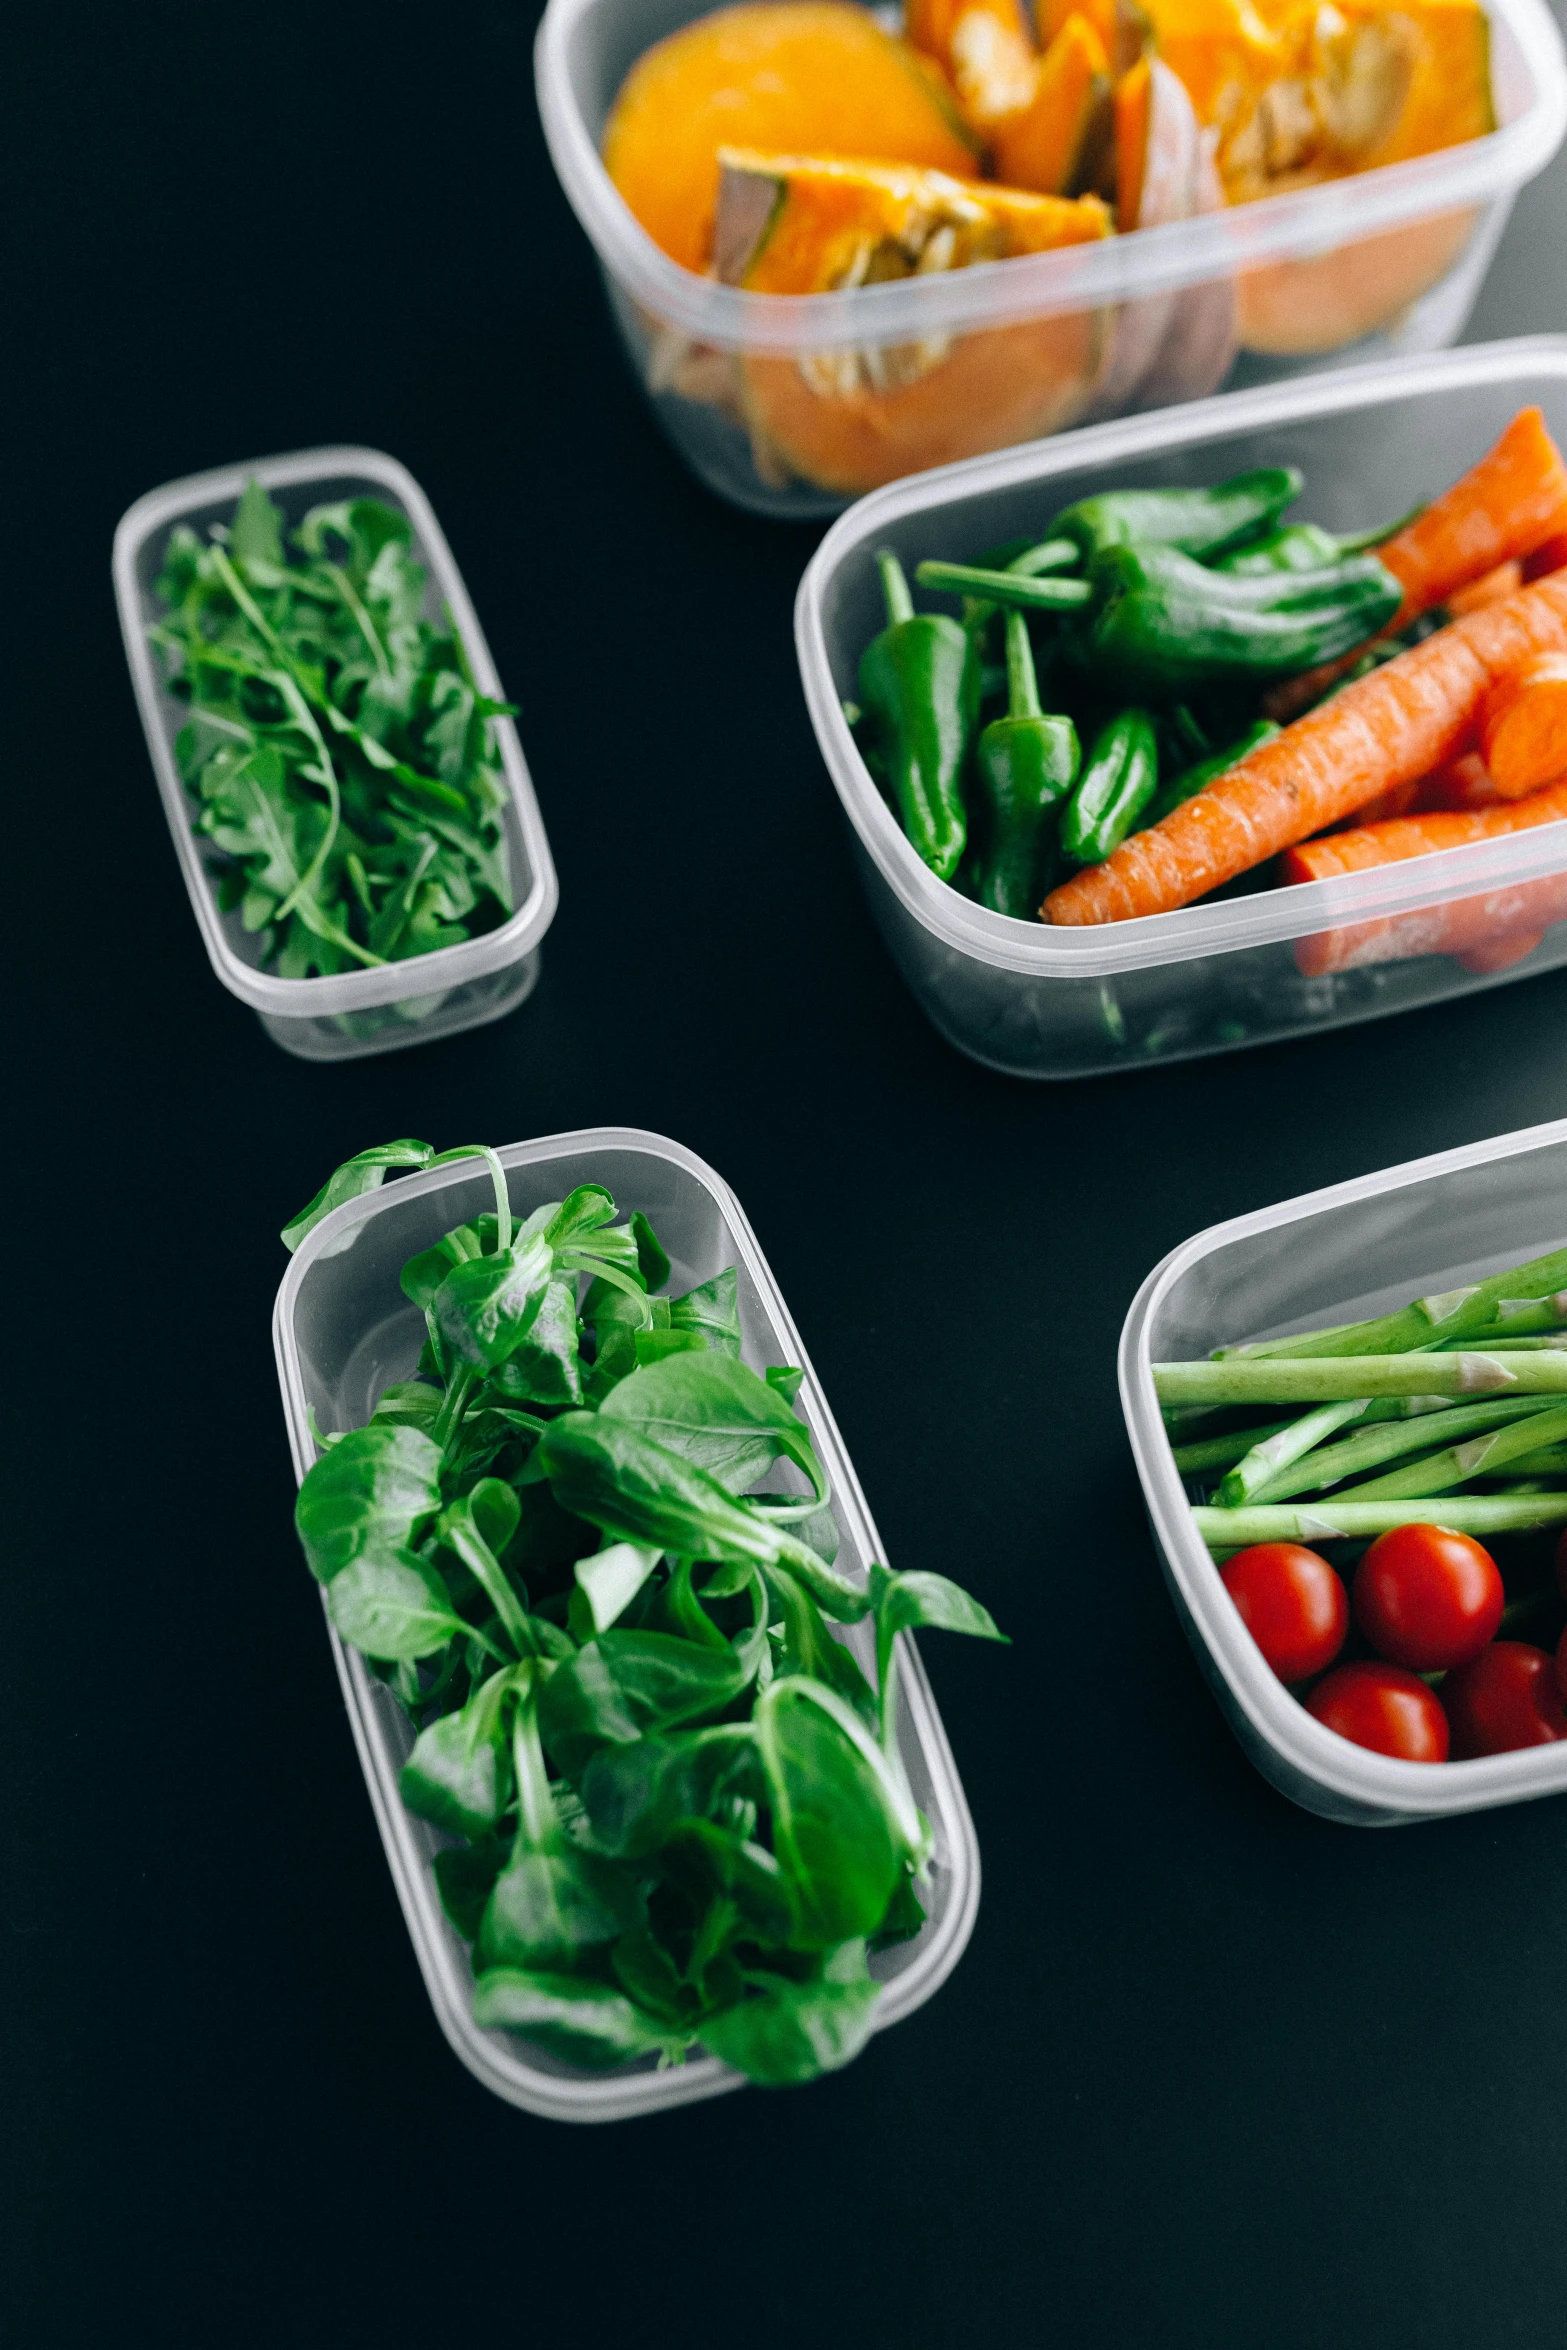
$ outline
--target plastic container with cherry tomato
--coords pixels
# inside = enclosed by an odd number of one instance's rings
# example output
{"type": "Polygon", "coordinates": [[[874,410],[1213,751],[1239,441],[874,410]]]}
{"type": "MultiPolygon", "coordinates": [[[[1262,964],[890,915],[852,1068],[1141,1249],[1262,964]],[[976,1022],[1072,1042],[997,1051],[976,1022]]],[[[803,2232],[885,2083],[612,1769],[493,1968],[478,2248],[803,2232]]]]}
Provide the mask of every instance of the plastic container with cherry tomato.
{"type": "MultiPolygon", "coordinates": [[[[1380,1172],[1210,1229],[1175,1250],[1144,1282],[1124,1328],[1119,1372],[1128,1428],[1168,1587],[1203,1670],[1241,1743],[1268,1779],[1305,1808],[1354,1824],[1399,1824],[1567,1790],[1567,1466],[1486,1489],[1547,1497],[1535,1525],[1444,1527],[1439,1498],[1411,1504],[1411,1522],[1345,1540],[1330,1515],[1349,1489],[1296,1512],[1295,1540],[1242,1540],[1231,1553],[1215,1541],[1210,1479],[1188,1483],[1175,1459],[1155,1388],[1152,1365],[1197,1363],[1217,1349],[1394,1313],[1414,1299],[1437,1300],[1567,1244],[1567,1120],[1380,1172]]],[[[1536,1342],[1567,1353],[1567,1293],[1561,1296],[1561,1337],[1536,1342]]]]}

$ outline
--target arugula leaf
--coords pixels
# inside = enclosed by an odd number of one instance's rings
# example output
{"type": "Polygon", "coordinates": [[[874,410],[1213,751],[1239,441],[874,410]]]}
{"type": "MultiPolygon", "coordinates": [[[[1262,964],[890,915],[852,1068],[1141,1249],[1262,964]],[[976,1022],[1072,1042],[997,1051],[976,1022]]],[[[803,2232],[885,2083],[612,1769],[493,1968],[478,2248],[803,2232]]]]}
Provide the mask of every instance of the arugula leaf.
{"type": "Polygon", "coordinates": [[[288,977],[372,967],[462,941],[494,927],[513,910],[503,815],[508,798],[491,724],[508,707],[477,694],[456,632],[424,619],[425,570],[414,558],[408,518],[376,498],[315,509],[287,545],[281,509],[251,481],[226,529],[216,524],[205,545],[185,526],[171,533],[157,590],[164,612],[148,633],[166,662],[168,690],[192,711],[175,749],[198,829],[231,864],[219,878],[219,898],[259,940],[262,958],[288,977]]]}

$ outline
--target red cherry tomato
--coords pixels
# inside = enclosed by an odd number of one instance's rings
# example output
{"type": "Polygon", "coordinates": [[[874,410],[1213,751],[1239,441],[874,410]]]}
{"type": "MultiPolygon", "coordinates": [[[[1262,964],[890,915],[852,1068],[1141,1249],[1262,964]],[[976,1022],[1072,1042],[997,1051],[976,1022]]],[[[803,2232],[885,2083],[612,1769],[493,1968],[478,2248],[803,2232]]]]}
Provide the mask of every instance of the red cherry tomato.
{"type": "Polygon", "coordinates": [[[1282,1542],[1256,1545],[1236,1553],[1221,1570],[1221,1578],[1245,1624],[1270,1667],[1283,1682],[1299,1681],[1327,1669],[1342,1648],[1349,1624],[1348,1597],[1341,1579],[1325,1559],[1304,1546],[1282,1542]]]}
{"type": "Polygon", "coordinates": [[[1440,1763],[1448,1759],[1449,1727],[1442,1705],[1425,1681],[1396,1666],[1365,1659],[1338,1667],[1319,1682],[1305,1701],[1308,1712],[1349,1741],[1378,1752],[1414,1762],[1440,1763]]]}
{"type": "Polygon", "coordinates": [[[1567,1630],[1564,1631],[1556,1652],[1555,1669],[1558,1688],[1565,1706],[1567,1706],[1567,1630]]]}
{"type": "Polygon", "coordinates": [[[1567,1716],[1548,1652],[1527,1643],[1501,1640],[1493,1642],[1479,1657],[1446,1677],[1441,1694],[1450,1719],[1454,1758],[1470,1758],[1506,1752],[1567,1738],[1567,1716]]]}
{"type": "Polygon", "coordinates": [[[1353,1603],[1356,1622],[1372,1646],[1388,1660],[1417,1672],[1444,1670],[1466,1664],[1488,1644],[1497,1630],[1506,1600],[1501,1577],[1487,1550],[1468,1537],[1434,1525],[1411,1522],[1380,1536],[1363,1555],[1354,1578],[1353,1603]]]}

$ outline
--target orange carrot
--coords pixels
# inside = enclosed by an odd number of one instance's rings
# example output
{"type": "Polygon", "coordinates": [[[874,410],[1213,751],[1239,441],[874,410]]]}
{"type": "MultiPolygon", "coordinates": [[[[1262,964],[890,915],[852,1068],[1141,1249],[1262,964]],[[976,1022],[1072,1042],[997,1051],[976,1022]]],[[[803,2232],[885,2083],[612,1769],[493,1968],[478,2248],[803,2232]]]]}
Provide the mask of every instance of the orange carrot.
{"type": "Polygon", "coordinates": [[[1077,927],[1178,909],[1402,783],[1428,775],[1467,749],[1482,700],[1492,682],[1543,653],[1567,651],[1567,573],[1562,573],[1449,625],[1342,690],[1256,750],[1153,827],[1130,836],[1104,864],[1086,868],[1050,893],[1040,913],[1049,922],[1077,927]]]}
{"type": "Polygon", "coordinates": [[[1510,802],[1537,791],[1567,773],[1567,657],[1559,654],[1540,658],[1522,670],[1498,679],[1489,690],[1479,712],[1479,750],[1499,797],[1510,802]]]}
{"type": "Polygon", "coordinates": [[[1567,520],[1567,469],[1537,405],[1517,413],[1488,455],[1375,553],[1404,587],[1404,601],[1392,625],[1393,630],[1502,563],[1529,555],[1567,520]]]}
{"type": "MultiPolygon", "coordinates": [[[[1339,927],[1297,940],[1294,951],[1298,967],[1308,976],[1438,953],[1453,954],[1475,975],[1504,970],[1533,950],[1548,927],[1567,916],[1567,871],[1524,883],[1506,884],[1469,898],[1339,927]]],[[[1288,880],[1305,881],[1371,868],[1480,840],[1501,837],[1567,817],[1566,781],[1517,805],[1469,815],[1450,813],[1374,825],[1294,847],[1283,861],[1288,880]]]]}
{"type": "Polygon", "coordinates": [[[1288,849],[1282,861],[1284,879],[1293,884],[1379,867],[1442,850],[1508,835],[1567,817],[1567,777],[1519,804],[1469,813],[1449,812],[1391,820],[1309,840],[1288,849]]]}
{"type": "Polygon", "coordinates": [[[1450,592],[1446,599],[1447,610],[1455,617],[1460,617],[1515,592],[1524,582],[1522,565],[1517,559],[1508,559],[1467,584],[1450,592]]]}
{"type": "Polygon", "coordinates": [[[1498,935],[1486,943],[1456,954],[1455,959],[1466,971],[1476,975],[1488,975],[1509,968],[1526,957],[1541,943],[1544,932],[1526,930],[1498,935]]]}
{"type": "MultiPolygon", "coordinates": [[[[1404,589],[1403,602],[1382,633],[1395,634],[1420,613],[1444,601],[1504,563],[1525,558],[1567,526],[1567,469],[1536,405],[1517,413],[1490,452],[1410,523],[1373,551],[1404,589]]],[[[1312,702],[1359,657],[1359,649],[1342,660],[1286,681],[1266,699],[1269,715],[1285,719],[1312,702]]]]}

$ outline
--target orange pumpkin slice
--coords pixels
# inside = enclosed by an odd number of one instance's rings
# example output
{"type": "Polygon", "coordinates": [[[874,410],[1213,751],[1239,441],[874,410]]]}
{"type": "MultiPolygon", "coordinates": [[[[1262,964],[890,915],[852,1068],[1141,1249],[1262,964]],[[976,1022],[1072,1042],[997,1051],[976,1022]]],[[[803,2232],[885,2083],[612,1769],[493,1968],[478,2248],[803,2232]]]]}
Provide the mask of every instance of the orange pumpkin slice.
{"type": "Polygon", "coordinates": [[[997,122],[990,136],[999,175],[1011,185],[1061,195],[1092,186],[1111,141],[1111,90],[1109,59],[1102,37],[1084,13],[1070,15],[1037,66],[1028,105],[997,122]]]}
{"type": "Polygon", "coordinates": [[[1142,54],[1150,36],[1150,25],[1138,0],[1035,0],[1034,16],[1039,40],[1047,52],[1074,13],[1083,13],[1098,36],[1110,60],[1113,75],[1127,72],[1142,54]]]}
{"type": "Polygon", "coordinates": [[[959,173],[975,170],[979,152],[939,66],[882,30],[864,9],[834,0],[749,0],[697,20],[643,53],[620,88],[602,140],[605,168],[635,217],[666,253],[692,271],[704,270],[710,257],[718,184],[718,148],[736,143],[774,150],[878,154],[892,160],[959,173]]]}
{"type": "MultiPolygon", "coordinates": [[[[1312,186],[1436,151],[1493,130],[1489,21],[1476,0],[1341,0],[1327,7],[1295,0],[1257,0],[1268,11],[1278,57],[1270,69],[1259,53],[1252,87],[1231,81],[1210,117],[1220,132],[1218,165],[1231,204],[1312,186]]],[[[1238,285],[1239,333],[1246,348],[1269,354],[1303,356],[1335,349],[1389,325],[1454,266],[1473,232],[1474,214],[1466,211],[1416,221],[1307,259],[1284,261],[1246,274],[1238,285]]],[[[1180,57],[1166,44],[1161,11],[1190,0],[1150,0],[1163,52],[1183,72],[1180,57]]]]}
{"type": "Polygon", "coordinates": [[[1491,89],[1489,20],[1476,0],[1341,0],[1341,5],[1307,6],[1293,0],[1278,29],[1282,69],[1246,96],[1233,91],[1221,129],[1220,168],[1230,201],[1239,202],[1414,158],[1483,134],[1496,127],[1491,89]]]}
{"type": "MultiPolygon", "coordinates": [[[[1087,312],[896,346],[851,347],[793,357],[742,354],[742,397],[763,477],[785,472],[836,494],[855,495],[912,472],[1055,431],[1082,414],[1100,371],[1105,331],[1099,312],[1087,312]]],[[[759,293],[802,294],[876,283],[1094,241],[1112,233],[1108,209],[1095,197],[1068,200],[901,166],[725,150],[715,245],[721,277],[759,293]]]]}
{"type": "Polygon", "coordinates": [[[914,47],[937,61],[950,77],[968,120],[983,134],[990,126],[1030,104],[1038,61],[1019,0],[907,0],[904,35],[914,47]]]}
{"type": "MultiPolygon", "coordinates": [[[[1494,129],[1487,15],[1475,0],[1193,0],[1140,0],[1161,58],[1182,80],[1202,125],[1217,133],[1217,167],[1228,202],[1242,204],[1431,153],[1494,129]]],[[[1248,351],[1301,357],[1339,348],[1387,326],[1450,270],[1473,233],[1473,213],[1463,212],[1411,223],[1300,261],[1282,261],[1244,274],[1237,286],[1238,337],[1248,351]]]]}

